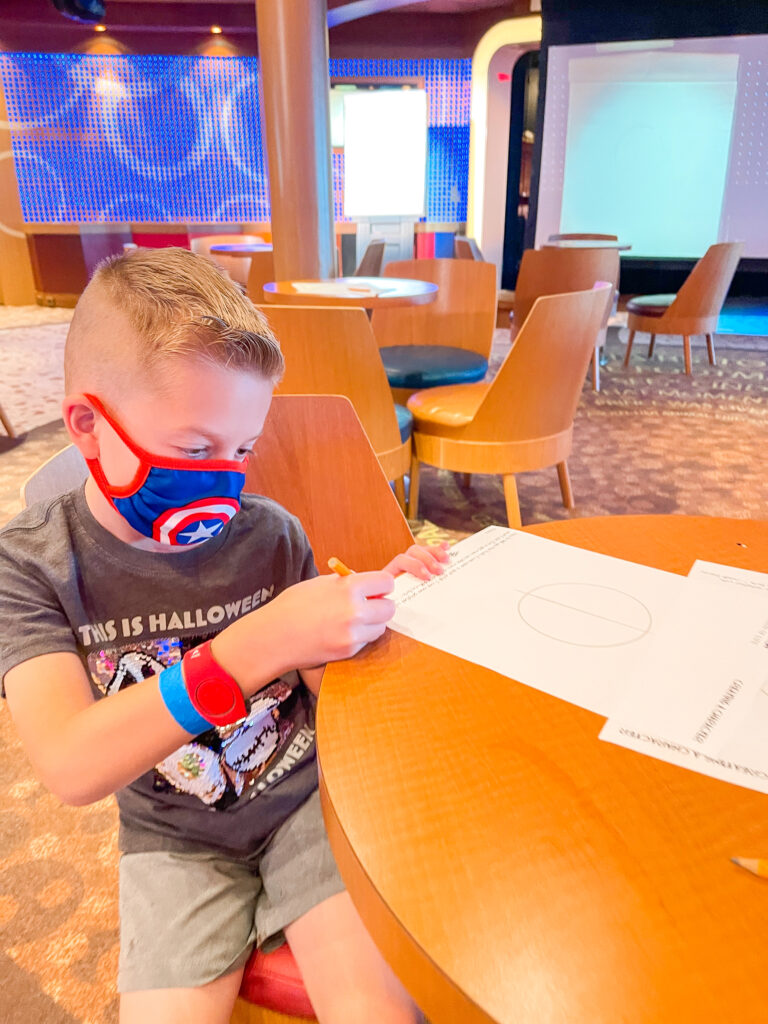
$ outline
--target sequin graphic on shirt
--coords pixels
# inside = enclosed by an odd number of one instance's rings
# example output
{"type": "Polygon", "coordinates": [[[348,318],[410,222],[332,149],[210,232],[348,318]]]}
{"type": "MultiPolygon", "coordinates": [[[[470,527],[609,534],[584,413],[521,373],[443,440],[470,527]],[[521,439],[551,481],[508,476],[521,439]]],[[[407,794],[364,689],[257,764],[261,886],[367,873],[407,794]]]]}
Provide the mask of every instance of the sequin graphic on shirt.
{"type": "MultiPolygon", "coordinates": [[[[292,688],[280,679],[262,689],[247,702],[248,715],[238,723],[210,729],[173,752],[155,767],[155,790],[172,788],[177,792],[195,796],[207,805],[220,809],[230,806],[267,771],[274,755],[291,733],[293,726],[289,719],[281,717],[280,707],[293,693],[292,688]]],[[[202,637],[183,642],[178,636],[141,641],[114,647],[105,647],[87,654],[87,662],[94,684],[102,695],[110,696],[179,662],[186,651],[206,639],[202,637]]]]}

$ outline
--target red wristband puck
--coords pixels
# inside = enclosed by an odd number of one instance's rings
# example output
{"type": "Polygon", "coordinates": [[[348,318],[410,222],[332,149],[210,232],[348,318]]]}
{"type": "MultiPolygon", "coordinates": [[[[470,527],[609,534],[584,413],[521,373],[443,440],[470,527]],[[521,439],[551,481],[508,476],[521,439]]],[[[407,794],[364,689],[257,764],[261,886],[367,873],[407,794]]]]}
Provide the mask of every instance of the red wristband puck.
{"type": "Polygon", "coordinates": [[[188,695],[196,711],[210,723],[217,726],[232,724],[247,716],[245,700],[236,680],[223,669],[214,658],[211,651],[211,641],[207,641],[186,653],[182,660],[183,676],[188,695]]]}

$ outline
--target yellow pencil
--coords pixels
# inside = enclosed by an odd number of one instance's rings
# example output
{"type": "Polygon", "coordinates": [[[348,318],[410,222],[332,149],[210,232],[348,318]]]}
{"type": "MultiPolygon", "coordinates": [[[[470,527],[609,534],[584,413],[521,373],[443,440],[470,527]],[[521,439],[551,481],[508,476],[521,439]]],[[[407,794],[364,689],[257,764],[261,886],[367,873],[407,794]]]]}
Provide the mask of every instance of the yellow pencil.
{"type": "Polygon", "coordinates": [[[735,864],[743,868],[757,876],[768,879],[768,860],[764,859],[750,858],[732,857],[731,861],[735,864]]]}
{"type": "Polygon", "coordinates": [[[328,559],[327,565],[333,572],[342,577],[354,574],[354,571],[347,566],[339,559],[335,557],[332,557],[328,559]]]}

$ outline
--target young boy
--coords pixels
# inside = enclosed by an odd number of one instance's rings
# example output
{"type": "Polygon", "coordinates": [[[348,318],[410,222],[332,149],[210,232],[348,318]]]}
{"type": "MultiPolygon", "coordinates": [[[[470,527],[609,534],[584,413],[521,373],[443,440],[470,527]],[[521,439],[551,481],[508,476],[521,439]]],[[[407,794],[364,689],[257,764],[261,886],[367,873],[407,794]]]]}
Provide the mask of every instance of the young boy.
{"type": "Polygon", "coordinates": [[[295,518],[267,498],[241,494],[247,458],[260,436],[283,359],[264,318],[210,262],[181,249],[137,250],[101,264],[77,305],[66,345],[64,422],[91,471],[84,486],[27,509],[0,533],[0,679],[23,744],[41,780],[67,804],[87,804],[116,791],[120,813],[120,1022],[227,1024],[253,943],[269,950],[288,940],[320,1022],[419,1020],[418,1011],[371,941],[343,888],[329,848],[318,805],[313,709],[326,661],[349,657],[383,633],[395,607],[386,597],[399,570],[425,576],[440,571],[445,551],[412,547],[380,572],[318,576],[306,536],[295,518]]]}

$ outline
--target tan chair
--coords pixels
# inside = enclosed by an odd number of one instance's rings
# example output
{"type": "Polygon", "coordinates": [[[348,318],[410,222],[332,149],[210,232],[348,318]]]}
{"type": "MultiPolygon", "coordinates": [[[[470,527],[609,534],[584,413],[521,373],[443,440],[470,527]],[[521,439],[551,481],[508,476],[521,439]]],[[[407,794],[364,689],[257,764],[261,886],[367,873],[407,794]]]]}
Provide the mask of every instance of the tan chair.
{"type": "Polygon", "coordinates": [[[251,265],[251,256],[237,256],[210,252],[211,245],[226,244],[264,243],[264,239],[260,236],[248,234],[229,233],[225,234],[200,236],[190,239],[190,251],[210,257],[223,269],[228,273],[232,280],[246,289],[251,265]]]}
{"type": "Polygon", "coordinates": [[[436,301],[425,305],[375,309],[372,318],[373,330],[396,402],[404,402],[415,390],[447,384],[476,382],[484,378],[492,344],[496,313],[496,267],[492,264],[476,260],[425,259],[389,262],[384,271],[384,277],[409,278],[432,282],[438,286],[436,301]]]}
{"type": "Polygon", "coordinates": [[[454,252],[453,254],[455,259],[469,259],[483,261],[484,258],[478,245],[474,238],[456,235],[454,238],[454,252]]]}
{"type": "Polygon", "coordinates": [[[84,458],[74,445],[70,444],[56,453],[38,467],[22,484],[20,490],[20,497],[22,508],[53,497],[74,489],[84,482],[88,475],[88,469],[84,458]]]}
{"type": "Polygon", "coordinates": [[[609,282],[613,285],[595,341],[593,355],[591,362],[593,390],[598,391],[600,387],[600,350],[605,341],[608,321],[618,285],[620,264],[618,250],[597,248],[573,249],[544,248],[537,250],[527,249],[523,254],[515,289],[511,324],[512,340],[525,321],[536,299],[542,296],[590,289],[598,282],[609,282]]]}
{"type": "Polygon", "coordinates": [[[547,241],[576,240],[605,241],[618,241],[618,236],[611,234],[587,233],[559,233],[559,234],[550,234],[547,241]]]}
{"type": "Polygon", "coordinates": [[[379,276],[381,273],[386,244],[385,238],[378,238],[370,241],[366,248],[358,265],[354,272],[354,276],[379,276]]]}
{"type": "Polygon", "coordinates": [[[629,334],[624,364],[628,367],[635,335],[638,331],[650,333],[648,359],[653,355],[656,334],[683,335],[685,373],[690,375],[692,371],[690,337],[696,335],[705,334],[710,365],[715,366],[714,335],[720,313],[743,250],[743,242],[713,244],[696,264],[677,294],[640,296],[630,300],[627,304],[629,334]]]}
{"type": "Polygon", "coordinates": [[[345,395],[352,402],[388,480],[395,481],[395,490],[401,505],[405,508],[404,476],[410,469],[412,416],[405,407],[395,408],[368,317],[362,308],[281,306],[270,305],[261,307],[279,341],[285,357],[286,371],[279,388],[280,394],[326,394],[345,395]]]}
{"type": "Polygon", "coordinates": [[[271,497],[297,516],[303,524],[312,545],[318,567],[323,572],[328,558],[335,555],[355,570],[380,569],[398,553],[413,543],[412,535],[357,415],[349,399],[338,395],[279,395],[274,398],[265,426],[247,472],[246,489],[271,497]]]}
{"type": "Polygon", "coordinates": [[[415,418],[414,446],[409,499],[409,518],[416,518],[418,512],[419,472],[421,462],[456,472],[502,474],[509,526],[521,526],[515,473],[557,466],[563,503],[568,509],[574,506],[566,461],[572,450],[573,421],[586,372],[611,288],[607,285],[589,290],[538,298],[493,381],[470,385],[431,389],[412,396],[408,404],[415,418]]]}
{"type": "Polygon", "coordinates": [[[252,253],[250,260],[250,269],[246,286],[246,293],[254,304],[259,304],[264,302],[263,286],[267,283],[275,280],[274,259],[272,250],[252,253]]]}

